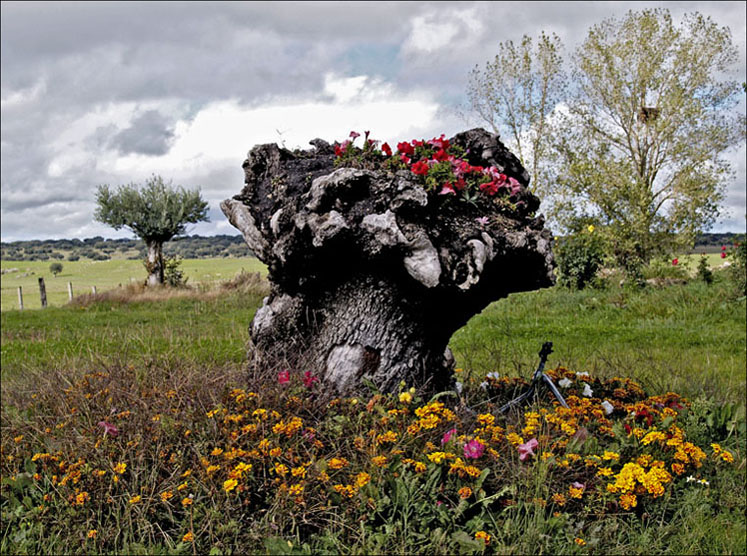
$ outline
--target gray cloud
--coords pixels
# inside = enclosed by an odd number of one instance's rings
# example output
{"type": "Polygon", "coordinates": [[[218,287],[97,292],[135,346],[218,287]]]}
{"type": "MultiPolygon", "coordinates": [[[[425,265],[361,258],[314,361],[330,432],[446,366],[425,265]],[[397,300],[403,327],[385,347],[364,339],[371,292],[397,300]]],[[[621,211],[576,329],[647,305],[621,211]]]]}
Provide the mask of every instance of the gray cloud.
{"type": "Polygon", "coordinates": [[[163,155],[167,153],[174,137],[173,128],[173,122],[155,110],[148,110],[139,116],[133,121],[131,126],[119,132],[111,138],[109,145],[117,149],[120,153],[127,154],[163,155]]]}

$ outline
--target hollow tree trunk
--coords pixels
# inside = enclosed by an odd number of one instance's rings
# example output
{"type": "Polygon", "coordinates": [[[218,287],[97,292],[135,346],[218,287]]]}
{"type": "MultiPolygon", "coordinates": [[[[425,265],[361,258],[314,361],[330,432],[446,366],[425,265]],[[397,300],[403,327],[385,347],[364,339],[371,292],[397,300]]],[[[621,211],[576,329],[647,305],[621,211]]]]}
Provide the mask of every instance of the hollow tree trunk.
{"type": "Polygon", "coordinates": [[[147,250],[147,256],[145,262],[146,269],[148,273],[147,284],[149,286],[155,286],[162,285],[164,281],[164,268],[162,250],[162,242],[154,240],[146,240],[147,250]]]}
{"type": "Polygon", "coordinates": [[[384,391],[396,391],[400,382],[434,390],[447,386],[454,360],[446,345],[453,333],[490,302],[513,293],[552,285],[551,235],[541,216],[533,217],[540,202],[525,189],[529,177],[516,159],[492,133],[473,129],[450,139],[467,150],[470,165],[494,166],[523,185],[507,203],[467,203],[426,191],[412,172],[403,169],[394,174],[378,170],[334,168],[334,151],[325,141],[314,140],[315,151],[288,151],[273,144],[255,146],[244,163],[246,186],[240,194],[220,205],[232,224],[240,230],[253,252],[268,265],[271,293],[256,314],[250,328],[253,356],[265,364],[280,361],[322,377],[326,385],[342,392],[353,391],[365,378],[384,391]]]}

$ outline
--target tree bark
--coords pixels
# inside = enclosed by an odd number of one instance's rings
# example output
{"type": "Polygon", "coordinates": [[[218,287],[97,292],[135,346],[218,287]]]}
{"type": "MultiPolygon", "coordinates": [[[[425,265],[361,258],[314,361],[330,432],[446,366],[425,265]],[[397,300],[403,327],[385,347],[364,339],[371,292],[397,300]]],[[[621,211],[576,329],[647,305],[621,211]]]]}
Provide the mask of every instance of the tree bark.
{"type": "Polygon", "coordinates": [[[400,382],[435,391],[448,386],[454,361],[446,345],[454,332],[492,301],[513,293],[552,285],[551,233],[545,229],[542,217],[533,217],[540,201],[525,189],[529,178],[517,159],[499,142],[498,137],[483,130],[471,130],[450,139],[468,151],[470,165],[494,166],[523,185],[506,206],[487,201],[471,204],[426,191],[412,172],[403,169],[393,174],[378,169],[334,168],[334,151],[325,141],[312,140],[315,150],[290,152],[274,144],[254,146],[245,162],[246,186],[241,193],[220,206],[260,260],[268,265],[271,293],[256,313],[250,328],[252,356],[266,368],[278,363],[319,375],[327,386],[341,392],[354,391],[363,380],[371,380],[381,391],[396,391],[400,382]]]}
{"type": "Polygon", "coordinates": [[[146,240],[147,250],[147,256],[145,262],[145,266],[148,273],[147,286],[155,286],[162,285],[164,281],[164,268],[162,250],[162,242],[155,240],[146,240]]]}

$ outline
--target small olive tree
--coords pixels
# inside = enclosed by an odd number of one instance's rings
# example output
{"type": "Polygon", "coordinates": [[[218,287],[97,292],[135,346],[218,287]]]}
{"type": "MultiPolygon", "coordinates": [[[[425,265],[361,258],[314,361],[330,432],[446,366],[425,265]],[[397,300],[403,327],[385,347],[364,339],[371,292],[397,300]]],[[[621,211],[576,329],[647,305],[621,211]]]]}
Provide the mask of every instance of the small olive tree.
{"type": "Polygon", "coordinates": [[[129,229],[144,241],[147,247],[147,257],[145,263],[148,274],[147,282],[148,286],[163,284],[164,278],[163,243],[186,232],[186,224],[209,220],[207,214],[208,203],[202,199],[199,190],[187,190],[181,187],[173,187],[170,181],[167,185],[159,175],[152,175],[141,188],[134,184],[120,186],[113,192],[108,185],[99,186],[96,195],[97,208],[94,217],[98,221],[111,226],[117,230],[124,227],[129,229]]]}
{"type": "Polygon", "coordinates": [[[63,270],[63,264],[58,262],[54,262],[50,264],[49,268],[50,272],[52,272],[55,277],[63,270]]]}

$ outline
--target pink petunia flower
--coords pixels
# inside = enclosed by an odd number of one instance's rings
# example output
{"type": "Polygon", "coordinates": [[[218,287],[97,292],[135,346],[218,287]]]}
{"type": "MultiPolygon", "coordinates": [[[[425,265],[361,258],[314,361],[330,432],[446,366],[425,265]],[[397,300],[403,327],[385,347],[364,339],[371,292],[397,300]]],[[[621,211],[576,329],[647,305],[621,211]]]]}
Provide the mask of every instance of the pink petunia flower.
{"type": "Polygon", "coordinates": [[[278,373],[278,383],[281,384],[285,384],[290,382],[290,374],[289,370],[285,370],[278,373]]]}
{"type": "Polygon", "coordinates": [[[311,388],[313,384],[319,380],[317,377],[312,375],[311,371],[305,371],[303,381],[305,387],[310,388],[311,388]]]}
{"type": "Polygon", "coordinates": [[[443,436],[441,440],[441,445],[444,445],[450,441],[453,436],[457,433],[457,429],[453,428],[446,432],[443,436]]]}
{"type": "Polygon", "coordinates": [[[477,459],[483,455],[485,448],[485,446],[477,440],[474,439],[464,445],[464,454],[465,458],[472,459],[477,459]]]}
{"type": "Polygon", "coordinates": [[[112,436],[112,437],[116,437],[119,433],[117,427],[112,424],[105,421],[99,421],[98,426],[104,427],[104,437],[108,434],[112,436]]]}
{"type": "Polygon", "coordinates": [[[538,447],[538,440],[535,438],[533,438],[527,442],[523,444],[518,445],[517,449],[518,449],[520,461],[524,461],[530,456],[535,456],[534,450],[538,447]]]}
{"type": "Polygon", "coordinates": [[[361,133],[354,132],[356,131],[351,131],[349,137],[353,139],[354,140],[361,135],[359,134],[361,133]]]}
{"type": "Polygon", "coordinates": [[[453,187],[452,183],[448,182],[443,185],[441,190],[438,194],[443,195],[455,194],[456,192],[453,187]]]}

